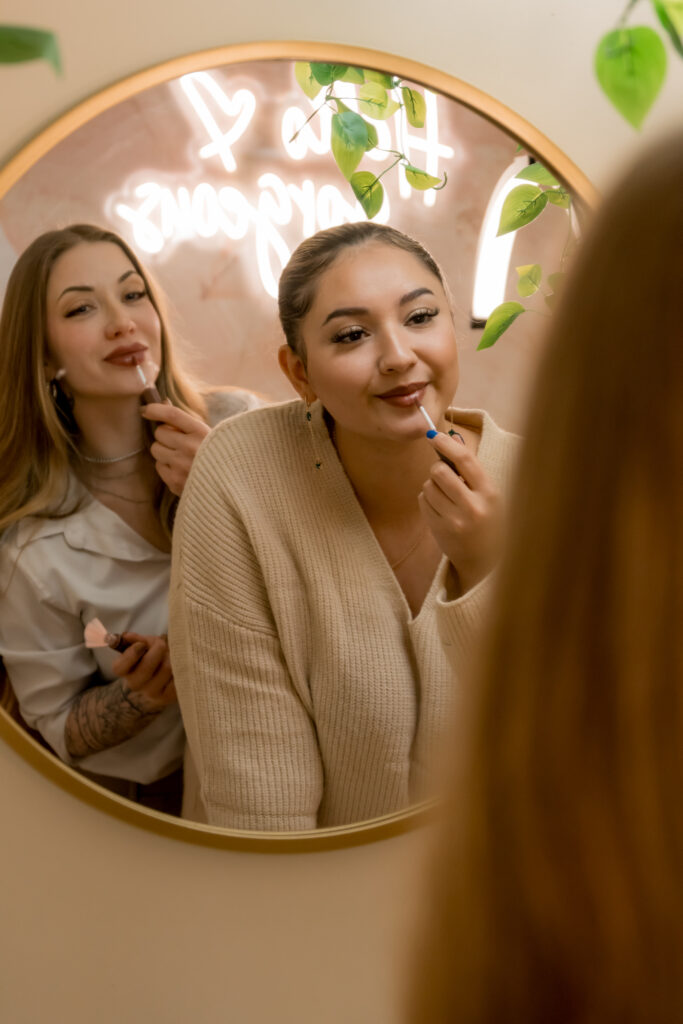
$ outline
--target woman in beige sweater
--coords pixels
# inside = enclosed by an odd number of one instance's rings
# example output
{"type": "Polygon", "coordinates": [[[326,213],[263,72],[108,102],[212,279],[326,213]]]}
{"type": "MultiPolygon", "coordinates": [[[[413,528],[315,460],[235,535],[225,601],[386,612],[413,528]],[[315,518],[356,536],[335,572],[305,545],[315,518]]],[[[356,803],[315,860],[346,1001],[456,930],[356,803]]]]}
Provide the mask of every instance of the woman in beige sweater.
{"type": "Polygon", "coordinates": [[[426,794],[441,729],[457,687],[443,647],[462,659],[479,626],[489,575],[498,555],[502,501],[508,485],[516,439],[500,430],[486,414],[449,408],[458,383],[456,342],[449,300],[439,267],[421,245],[394,229],[365,222],[322,231],[299,246],[281,277],[279,303],[287,343],[280,351],[280,364],[302,400],[250,413],[215,429],[198,454],[182,499],[176,527],[171,592],[170,641],[177,689],[208,822],[240,829],[293,830],[345,824],[401,809],[426,794]],[[418,401],[441,429],[428,440],[418,401]]]}

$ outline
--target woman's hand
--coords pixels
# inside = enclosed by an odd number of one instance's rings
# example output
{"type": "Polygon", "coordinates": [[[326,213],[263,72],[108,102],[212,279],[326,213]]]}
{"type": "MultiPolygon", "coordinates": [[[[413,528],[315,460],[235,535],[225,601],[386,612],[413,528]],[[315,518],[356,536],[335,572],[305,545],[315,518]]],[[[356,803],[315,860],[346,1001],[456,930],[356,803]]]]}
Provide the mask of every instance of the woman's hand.
{"type": "Polygon", "coordinates": [[[104,685],[86,688],[73,700],[65,725],[65,745],[70,758],[79,759],[113,747],[135,736],[155,720],[165,707],[177,701],[166,637],[125,632],[124,637],[131,645],[113,662],[112,667],[118,678],[104,685]]]}
{"type": "Polygon", "coordinates": [[[439,546],[448,558],[458,577],[461,593],[468,591],[491,571],[499,557],[502,538],[502,497],[482,467],[475,454],[462,443],[443,433],[439,433],[434,437],[428,439],[433,448],[451,461],[458,473],[442,461],[435,462],[419,497],[420,508],[439,546]]]}
{"type": "Polygon", "coordinates": [[[155,439],[150,448],[150,452],[156,463],[156,471],[171,492],[179,496],[182,492],[195,456],[202,441],[210,431],[208,424],[199,417],[166,403],[151,403],[142,407],[141,413],[144,418],[161,423],[154,430],[155,439]]]}
{"type": "Polygon", "coordinates": [[[125,632],[122,637],[131,644],[112,664],[112,669],[120,679],[124,681],[131,692],[127,698],[144,713],[157,711],[177,700],[170,660],[170,655],[166,636],[146,636],[131,632],[125,632]]]}

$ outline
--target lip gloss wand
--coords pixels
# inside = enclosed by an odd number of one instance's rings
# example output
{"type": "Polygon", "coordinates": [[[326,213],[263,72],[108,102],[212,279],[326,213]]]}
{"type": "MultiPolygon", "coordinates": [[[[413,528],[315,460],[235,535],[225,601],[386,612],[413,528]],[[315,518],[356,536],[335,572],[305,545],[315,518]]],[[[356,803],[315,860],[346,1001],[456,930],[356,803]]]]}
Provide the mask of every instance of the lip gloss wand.
{"type": "MultiPolygon", "coordinates": [[[[159,392],[154,383],[149,382],[141,363],[136,363],[136,369],[143,385],[143,391],[141,395],[142,404],[161,403],[162,399],[159,392]]],[[[153,366],[156,371],[156,367],[148,362],[148,366],[153,366]]]]}
{"type": "MultiPolygon", "coordinates": [[[[416,398],[415,403],[427,423],[429,430],[427,436],[434,437],[438,432],[436,426],[424,406],[416,398]]],[[[462,478],[454,463],[439,451],[435,452],[441,461],[448,465],[458,476],[462,478]]],[[[463,444],[464,442],[460,434],[456,433],[463,444]]]]}

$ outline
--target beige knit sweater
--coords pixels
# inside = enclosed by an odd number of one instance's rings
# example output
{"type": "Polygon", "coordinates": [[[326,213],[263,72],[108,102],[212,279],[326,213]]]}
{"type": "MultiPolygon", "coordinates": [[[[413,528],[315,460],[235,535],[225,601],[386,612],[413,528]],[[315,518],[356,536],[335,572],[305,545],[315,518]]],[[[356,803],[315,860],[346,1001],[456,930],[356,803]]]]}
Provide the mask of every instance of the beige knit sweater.
{"type": "MultiPolygon", "coordinates": [[[[443,584],[447,564],[444,558],[418,616],[414,617],[358,502],[329,437],[318,403],[308,430],[303,403],[296,401],[251,412],[220,424],[201,446],[183,494],[174,532],[169,634],[176,686],[208,823],[251,830],[298,830],[360,821],[403,808],[423,796],[441,727],[447,721],[456,683],[439,632],[455,665],[478,630],[488,587],[485,580],[455,602],[446,602],[443,584]]],[[[508,488],[517,438],[500,430],[485,413],[452,411],[453,418],[482,429],[479,460],[505,493],[508,488]]]]}

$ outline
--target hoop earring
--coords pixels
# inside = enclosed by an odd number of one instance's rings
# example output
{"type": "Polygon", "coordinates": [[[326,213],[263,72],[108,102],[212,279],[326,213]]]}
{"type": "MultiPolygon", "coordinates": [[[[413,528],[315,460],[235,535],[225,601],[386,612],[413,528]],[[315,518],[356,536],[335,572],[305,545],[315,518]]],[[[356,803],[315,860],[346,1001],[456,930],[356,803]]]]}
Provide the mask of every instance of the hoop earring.
{"type": "Polygon", "coordinates": [[[311,403],[308,399],[304,399],[305,403],[305,416],[311,447],[313,451],[315,468],[319,470],[322,466],[322,461],[319,456],[317,450],[317,441],[314,432],[312,422],[311,403]]]}

